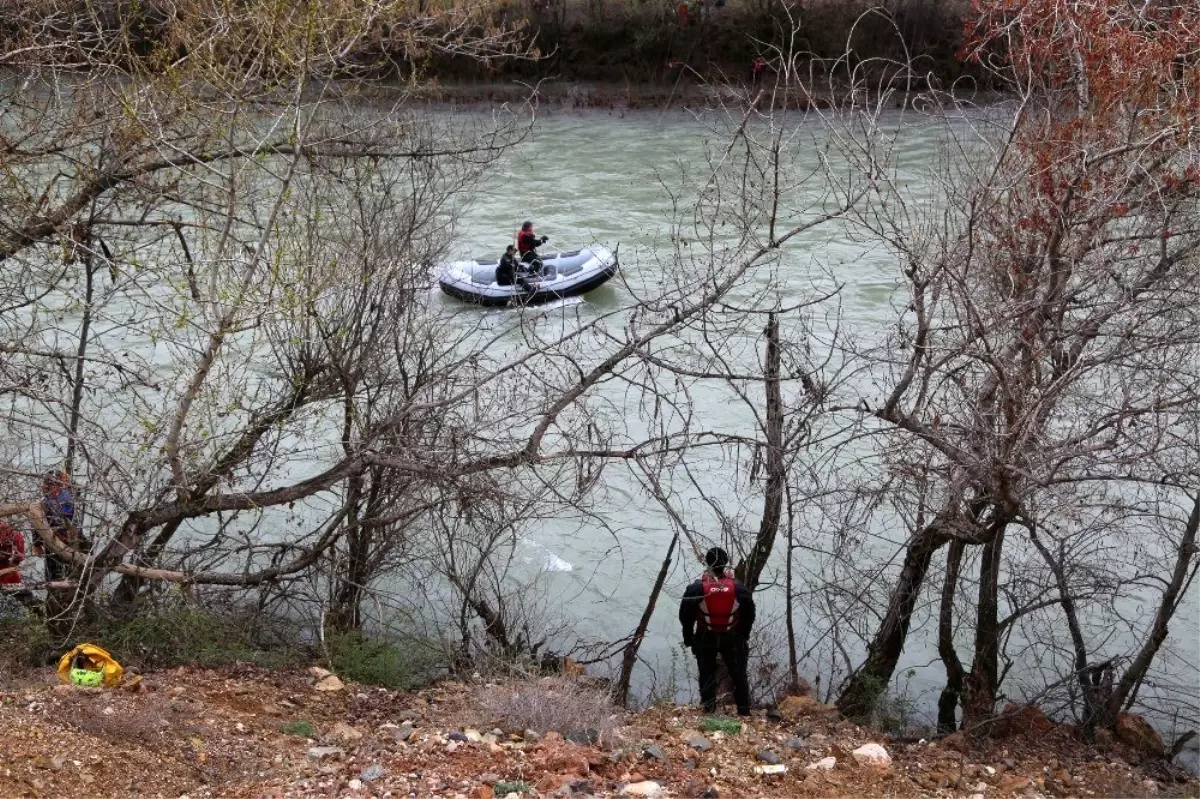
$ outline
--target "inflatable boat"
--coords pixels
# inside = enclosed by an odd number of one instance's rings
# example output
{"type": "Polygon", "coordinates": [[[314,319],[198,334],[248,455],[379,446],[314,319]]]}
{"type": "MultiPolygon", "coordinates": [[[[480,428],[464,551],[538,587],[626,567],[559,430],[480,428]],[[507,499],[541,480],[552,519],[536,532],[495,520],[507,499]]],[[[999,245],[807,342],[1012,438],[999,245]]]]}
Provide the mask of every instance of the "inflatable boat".
{"type": "Polygon", "coordinates": [[[482,259],[452,263],[445,267],[439,278],[440,287],[448,295],[467,302],[488,306],[524,305],[541,303],[584,294],[607,282],[618,270],[618,261],[615,253],[603,246],[593,246],[579,250],[542,254],[543,269],[540,276],[526,277],[520,285],[501,285],[496,282],[496,270],[499,264],[499,259],[482,259]]]}

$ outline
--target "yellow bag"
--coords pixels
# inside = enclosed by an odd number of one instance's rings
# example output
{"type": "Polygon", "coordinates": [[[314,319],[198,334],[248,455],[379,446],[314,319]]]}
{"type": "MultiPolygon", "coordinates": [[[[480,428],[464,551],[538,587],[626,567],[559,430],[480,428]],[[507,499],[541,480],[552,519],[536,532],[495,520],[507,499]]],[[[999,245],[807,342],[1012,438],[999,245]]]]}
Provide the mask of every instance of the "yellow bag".
{"type": "Polygon", "coordinates": [[[81,654],[92,662],[94,670],[101,672],[103,685],[107,687],[115,687],[121,684],[123,677],[123,668],[105,649],[90,643],[85,643],[77,646],[62,656],[58,665],[57,672],[60,679],[64,684],[71,684],[72,663],[75,657],[81,654]]]}

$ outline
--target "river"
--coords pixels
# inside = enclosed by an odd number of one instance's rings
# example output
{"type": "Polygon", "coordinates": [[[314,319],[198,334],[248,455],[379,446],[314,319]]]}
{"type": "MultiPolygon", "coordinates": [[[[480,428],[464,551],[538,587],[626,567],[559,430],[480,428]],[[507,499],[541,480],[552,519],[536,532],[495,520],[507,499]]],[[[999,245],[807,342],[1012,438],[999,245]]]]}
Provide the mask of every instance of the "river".
{"type": "MultiPolygon", "coordinates": [[[[671,207],[664,183],[669,185],[679,163],[699,165],[710,134],[684,111],[554,113],[539,119],[528,141],[511,154],[460,216],[455,257],[497,256],[524,218],[536,221],[539,232],[552,236],[547,251],[597,241],[620,247],[624,284],[613,282],[582,299],[543,311],[536,317],[589,318],[614,308],[661,276],[659,253],[670,250],[667,235],[671,207]]],[[[555,620],[583,640],[612,640],[633,631],[673,533],[672,522],[628,473],[618,468],[607,471],[594,509],[598,518],[546,521],[526,530],[518,571],[553,629],[555,620]]],[[[833,225],[789,243],[777,273],[763,271],[761,281],[780,280],[780,290],[791,296],[804,295],[823,268],[845,285],[834,307],[844,335],[859,341],[878,341],[896,321],[897,265],[888,251],[833,225]]],[[[700,574],[699,565],[686,546],[675,558],[641,655],[644,661],[634,677],[641,696],[694,697],[689,658],[682,653],[675,611],[686,583],[700,574]]],[[[914,629],[897,672],[896,690],[904,698],[893,709],[911,713],[913,720],[928,721],[944,678],[931,626],[914,629]]],[[[940,156],[933,128],[896,117],[888,121],[902,125],[893,153],[894,164],[915,196],[927,188],[924,175],[940,156]]],[[[742,515],[742,540],[752,537],[760,496],[737,498],[746,481],[730,462],[713,459],[707,465],[709,498],[742,515]]],[[[1188,668],[1196,649],[1200,589],[1193,585],[1159,661],[1159,672],[1188,668]]],[[[762,592],[758,649],[763,659],[786,660],[779,587],[762,592]]],[[[799,649],[812,652],[799,668],[810,681],[820,675],[828,682],[831,652],[824,630],[805,624],[808,608],[797,608],[799,649]]],[[[727,392],[695,395],[696,410],[711,426],[752,433],[748,415],[727,392]]],[[[679,501],[689,521],[714,544],[727,542],[700,491],[683,489],[679,501]]],[[[1019,658],[1003,687],[1010,698],[1034,694],[1046,682],[1038,656],[1019,658]]],[[[881,564],[901,553],[904,531],[876,523],[869,533],[881,564]]],[[[817,168],[817,151],[796,150],[797,169],[817,168]]],[[[818,522],[800,517],[810,530],[806,542],[819,541],[818,522]]],[[[861,642],[842,640],[852,656],[862,653],[861,642]]],[[[1155,719],[1168,731],[1173,721],[1159,711],[1155,719]]],[[[780,543],[770,574],[780,575],[780,543]]],[[[463,306],[456,312],[473,317],[484,312],[463,306]]],[[[969,656],[969,640],[961,640],[960,655],[969,656]]],[[[795,554],[800,574],[806,549],[795,554]]],[[[883,604],[886,588],[878,586],[877,604],[883,604]]],[[[1133,615],[1147,611],[1130,599],[1133,615]]],[[[559,635],[556,643],[570,642],[572,635],[559,635]]],[[[814,201],[821,186],[808,187],[814,201]]],[[[1020,649],[1020,633],[1009,644],[1020,649]]],[[[928,605],[920,611],[928,622],[928,605]]]]}

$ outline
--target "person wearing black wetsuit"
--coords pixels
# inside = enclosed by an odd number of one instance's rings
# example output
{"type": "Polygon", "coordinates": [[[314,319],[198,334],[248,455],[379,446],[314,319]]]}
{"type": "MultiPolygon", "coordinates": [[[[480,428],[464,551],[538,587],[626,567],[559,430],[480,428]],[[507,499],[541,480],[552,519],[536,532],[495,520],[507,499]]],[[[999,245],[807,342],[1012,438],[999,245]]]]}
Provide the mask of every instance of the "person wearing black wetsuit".
{"type": "Polygon", "coordinates": [[[679,616],[685,646],[691,648],[697,660],[700,695],[706,713],[715,713],[717,708],[717,657],[722,659],[732,679],[738,714],[744,716],[750,714],[750,693],[747,673],[750,635],[755,619],[756,611],[752,593],[728,572],[729,556],[723,549],[714,546],[704,557],[709,572],[688,586],[680,603],[679,616]]]}
{"type": "Polygon", "coordinates": [[[496,271],[496,282],[501,286],[510,286],[514,284],[517,271],[517,266],[515,258],[515,246],[511,244],[507,246],[504,254],[499,261],[499,265],[496,271]]]}

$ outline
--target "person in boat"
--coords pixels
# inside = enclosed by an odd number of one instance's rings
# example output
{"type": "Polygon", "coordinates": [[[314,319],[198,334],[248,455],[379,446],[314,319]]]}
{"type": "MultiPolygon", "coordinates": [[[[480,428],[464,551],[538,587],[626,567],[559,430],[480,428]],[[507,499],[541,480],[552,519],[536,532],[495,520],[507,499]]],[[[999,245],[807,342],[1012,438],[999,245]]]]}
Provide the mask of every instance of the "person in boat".
{"type": "Polygon", "coordinates": [[[500,259],[498,267],[496,271],[496,282],[501,286],[510,286],[514,284],[517,272],[516,253],[516,249],[515,245],[509,244],[506,248],[505,252],[500,259]]]}
{"type": "Polygon", "coordinates": [[[697,660],[700,695],[706,713],[715,713],[717,708],[717,657],[722,659],[733,682],[734,697],[739,715],[746,716],[750,714],[750,695],[747,671],[750,633],[755,620],[755,605],[751,592],[728,571],[729,557],[727,551],[715,546],[707,552],[705,558],[707,569],[703,577],[688,586],[680,603],[679,616],[685,646],[691,649],[697,660]]]}
{"type": "Polygon", "coordinates": [[[522,225],[517,237],[517,247],[521,262],[526,272],[535,275],[540,275],[542,267],[542,262],[536,248],[549,240],[548,236],[538,237],[534,230],[534,222],[526,220],[522,225]]]}

